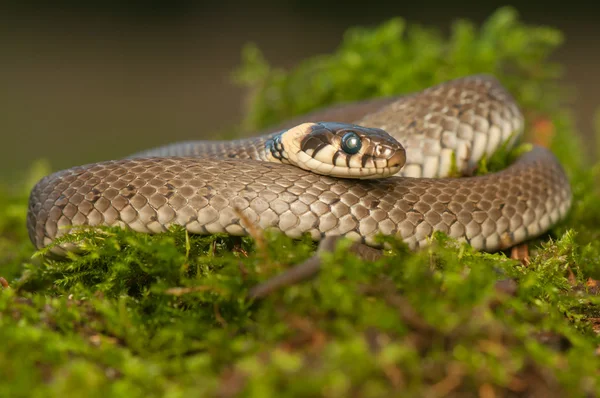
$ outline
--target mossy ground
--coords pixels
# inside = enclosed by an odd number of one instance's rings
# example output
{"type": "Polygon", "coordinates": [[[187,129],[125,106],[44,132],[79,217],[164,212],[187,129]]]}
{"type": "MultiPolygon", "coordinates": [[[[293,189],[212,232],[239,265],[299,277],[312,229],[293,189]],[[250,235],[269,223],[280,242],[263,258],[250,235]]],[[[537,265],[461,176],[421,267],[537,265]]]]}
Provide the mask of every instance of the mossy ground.
{"type": "MultiPolygon", "coordinates": [[[[551,28],[528,26],[519,21],[514,10],[507,8],[496,11],[480,29],[463,20],[454,24],[449,38],[431,29],[394,19],[378,27],[351,30],[335,53],[311,59],[289,72],[271,68],[252,45],[245,50],[245,61],[235,78],[252,88],[253,98],[245,128],[259,128],[334,102],[409,92],[470,73],[493,73],[513,92],[527,116],[527,139],[547,144],[556,153],[571,178],[574,194],[573,208],[568,218],[542,238],[530,243],[530,262],[526,265],[504,253],[484,254],[437,235],[428,249],[411,253],[401,243],[389,240],[393,247],[383,258],[370,262],[355,258],[343,241],[334,253],[324,254],[321,274],[311,281],[285,288],[257,302],[244,299],[249,288],[312,256],[317,245],[307,240],[295,241],[270,232],[243,239],[191,236],[179,229],[153,237],[115,229],[80,232],[71,237],[85,244],[86,252],[60,261],[35,255],[25,229],[27,195],[35,180],[51,170],[41,161],[19,187],[3,187],[0,196],[0,273],[10,285],[0,290],[0,396],[253,396],[381,397],[386,396],[596,396],[600,390],[597,324],[600,319],[600,301],[596,279],[600,279],[600,197],[597,183],[600,166],[584,160],[570,116],[559,100],[566,90],[558,84],[561,68],[547,58],[562,41],[561,33],[551,28]]],[[[495,159],[485,164],[491,169],[503,165],[495,159]]]]}

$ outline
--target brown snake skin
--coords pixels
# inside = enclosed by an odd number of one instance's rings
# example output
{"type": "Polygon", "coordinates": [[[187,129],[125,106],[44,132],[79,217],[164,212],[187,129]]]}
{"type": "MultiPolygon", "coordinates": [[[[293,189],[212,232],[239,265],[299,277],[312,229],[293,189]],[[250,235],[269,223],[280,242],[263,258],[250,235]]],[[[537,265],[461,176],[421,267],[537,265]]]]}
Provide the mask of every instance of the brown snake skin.
{"type": "MultiPolygon", "coordinates": [[[[497,251],[540,235],[565,216],[571,206],[571,189],[566,175],[554,155],[544,147],[536,146],[503,171],[482,176],[458,178],[416,178],[399,176],[367,181],[334,178],[315,174],[292,166],[249,159],[224,159],[196,157],[157,157],[116,160],[75,167],[55,173],[42,179],[31,191],[27,224],[31,240],[39,249],[67,231],[69,225],[118,225],[149,234],[163,232],[172,224],[184,225],[190,233],[204,234],[219,233],[247,236],[249,229],[240,217],[239,211],[255,226],[264,229],[274,228],[295,239],[307,232],[317,241],[326,236],[343,235],[374,247],[380,247],[375,238],[378,233],[399,236],[413,249],[425,246],[432,231],[441,231],[480,250],[497,251]]],[[[455,154],[458,167],[468,169],[504,140],[514,141],[522,132],[522,117],[512,99],[496,80],[488,76],[473,76],[454,80],[412,95],[385,100],[373,112],[374,102],[367,106],[370,113],[357,116],[356,124],[382,128],[406,145],[408,170],[404,174],[437,177],[446,172],[449,153],[455,154]]],[[[171,145],[169,151],[189,156],[203,146],[201,141],[171,145]]],[[[343,113],[343,107],[306,116],[304,121],[317,116],[326,121],[328,113],[338,116],[343,113]]]]}

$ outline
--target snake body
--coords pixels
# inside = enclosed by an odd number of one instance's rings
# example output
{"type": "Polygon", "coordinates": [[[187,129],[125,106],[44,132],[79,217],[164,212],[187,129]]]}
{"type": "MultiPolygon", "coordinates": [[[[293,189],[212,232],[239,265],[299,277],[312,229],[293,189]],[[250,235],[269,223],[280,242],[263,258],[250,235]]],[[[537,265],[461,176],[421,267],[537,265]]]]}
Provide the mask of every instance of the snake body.
{"type": "Polygon", "coordinates": [[[315,240],[340,235],[374,247],[382,247],[376,238],[378,234],[399,236],[413,249],[425,246],[433,231],[441,231],[480,250],[497,251],[540,235],[565,216],[571,205],[571,190],[567,176],[558,161],[548,149],[536,145],[503,171],[475,177],[446,178],[452,164],[462,171],[471,170],[484,155],[490,155],[500,144],[513,145],[523,132],[523,117],[511,95],[492,76],[476,75],[449,81],[410,95],[329,108],[289,122],[293,125],[302,121],[331,120],[384,129],[406,148],[406,166],[394,177],[365,180],[346,179],[317,174],[291,165],[264,161],[260,154],[265,143],[274,133],[246,139],[208,143],[204,141],[182,142],[142,152],[128,158],[78,166],[51,174],[38,182],[31,192],[27,223],[31,241],[40,249],[75,225],[116,225],[147,233],[161,233],[174,224],[182,225],[191,233],[202,234],[225,233],[238,236],[248,235],[254,227],[278,230],[295,239],[307,233],[315,240]]]}

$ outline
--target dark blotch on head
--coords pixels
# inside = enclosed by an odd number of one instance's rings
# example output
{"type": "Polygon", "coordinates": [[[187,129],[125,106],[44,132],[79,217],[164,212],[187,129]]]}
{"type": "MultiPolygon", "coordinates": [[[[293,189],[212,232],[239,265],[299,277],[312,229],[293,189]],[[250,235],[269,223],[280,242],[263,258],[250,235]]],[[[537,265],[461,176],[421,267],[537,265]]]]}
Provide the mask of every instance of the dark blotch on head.
{"type": "Polygon", "coordinates": [[[339,156],[340,156],[340,152],[338,151],[336,151],[333,156],[332,160],[332,164],[335,165],[336,165],[336,162],[339,156]]]}
{"type": "Polygon", "coordinates": [[[301,150],[305,152],[312,150],[314,155],[323,148],[332,143],[332,139],[333,135],[329,130],[321,128],[313,128],[313,131],[306,136],[301,142],[301,150]]]}
{"type": "Polygon", "coordinates": [[[361,163],[363,168],[366,167],[367,162],[370,157],[371,156],[365,155],[363,155],[361,159],[361,163]]]}

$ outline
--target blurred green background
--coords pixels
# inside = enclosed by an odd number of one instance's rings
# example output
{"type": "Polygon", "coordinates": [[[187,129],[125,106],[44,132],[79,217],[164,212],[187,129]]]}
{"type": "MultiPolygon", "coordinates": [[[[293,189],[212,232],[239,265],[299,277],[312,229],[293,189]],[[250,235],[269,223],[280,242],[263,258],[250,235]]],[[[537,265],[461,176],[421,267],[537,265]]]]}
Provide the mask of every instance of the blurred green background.
{"type": "Polygon", "coordinates": [[[18,1],[0,3],[0,126],[1,135],[0,180],[17,180],[36,159],[46,158],[54,170],[97,161],[122,157],[139,150],[180,140],[218,138],[218,132],[229,129],[241,121],[244,111],[244,90],[232,84],[231,73],[240,64],[242,47],[249,42],[256,42],[270,63],[288,68],[306,57],[335,50],[346,28],[357,25],[372,26],[399,15],[410,22],[448,29],[454,18],[468,18],[479,24],[502,5],[515,6],[525,23],[549,25],[562,30],[567,40],[554,57],[565,66],[564,79],[574,90],[572,97],[565,99],[573,111],[579,131],[589,142],[587,155],[596,158],[593,139],[594,114],[600,103],[600,23],[600,6],[593,3],[559,2],[541,5],[531,2],[446,2],[374,1],[355,3],[336,1],[243,1],[198,2],[181,0],[168,2],[66,1],[18,1]]]}

